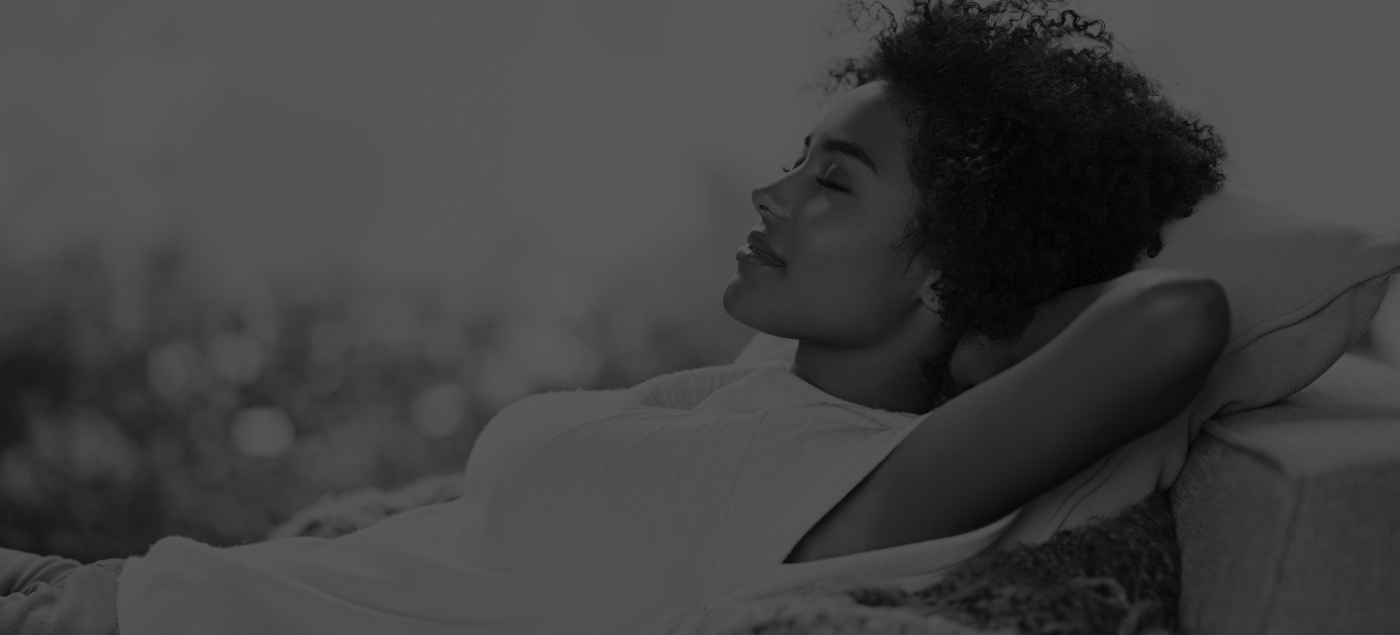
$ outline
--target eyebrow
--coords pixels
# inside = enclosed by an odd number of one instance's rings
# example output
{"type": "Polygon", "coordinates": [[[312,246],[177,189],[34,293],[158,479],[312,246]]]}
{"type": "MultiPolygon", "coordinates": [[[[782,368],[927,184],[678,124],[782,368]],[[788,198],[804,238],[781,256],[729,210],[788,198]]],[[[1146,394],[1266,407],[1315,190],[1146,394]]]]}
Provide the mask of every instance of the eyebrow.
{"type": "MultiPolygon", "coordinates": [[[[822,150],[846,155],[860,162],[870,169],[873,174],[878,177],[879,173],[874,161],[860,145],[845,140],[828,138],[822,144],[822,150]]],[[[811,134],[804,139],[804,147],[810,147],[811,134]]]]}

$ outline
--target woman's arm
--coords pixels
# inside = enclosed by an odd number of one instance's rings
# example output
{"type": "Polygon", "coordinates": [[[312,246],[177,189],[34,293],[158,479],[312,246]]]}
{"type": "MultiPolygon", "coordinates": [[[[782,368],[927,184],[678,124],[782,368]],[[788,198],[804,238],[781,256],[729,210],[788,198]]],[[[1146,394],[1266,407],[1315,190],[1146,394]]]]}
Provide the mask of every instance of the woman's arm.
{"type": "Polygon", "coordinates": [[[1159,269],[1141,269],[1101,283],[1073,288],[1039,305],[1033,318],[1020,335],[1007,340],[993,341],[978,337],[966,337],[959,342],[950,363],[950,371],[960,391],[981,383],[1023,360],[1046,344],[1061,332],[1088,307],[1106,294],[1135,293],[1154,287],[1177,284],[1214,283],[1209,278],[1193,272],[1159,269]]]}
{"type": "Polygon", "coordinates": [[[1159,271],[1133,273],[1101,285],[1080,288],[1046,304],[1018,343],[1009,347],[1020,360],[998,374],[979,383],[927,415],[870,476],[871,507],[876,519],[857,552],[965,533],[995,521],[1082,470],[1112,450],[1170,420],[1193,399],[1223,349],[1229,332],[1229,307],[1220,285],[1204,277],[1159,271]]]}

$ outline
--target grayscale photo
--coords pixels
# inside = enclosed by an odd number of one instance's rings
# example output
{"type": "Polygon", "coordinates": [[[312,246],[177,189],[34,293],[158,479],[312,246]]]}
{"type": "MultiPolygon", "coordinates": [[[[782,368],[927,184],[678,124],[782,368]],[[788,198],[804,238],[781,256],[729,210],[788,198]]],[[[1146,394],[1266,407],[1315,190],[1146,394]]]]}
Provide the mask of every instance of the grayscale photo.
{"type": "Polygon", "coordinates": [[[1400,632],[1400,203],[1393,194],[1400,143],[1400,9],[1378,0],[1331,3],[1131,0],[0,0],[0,635],[1393,635],[1400,632]]]}

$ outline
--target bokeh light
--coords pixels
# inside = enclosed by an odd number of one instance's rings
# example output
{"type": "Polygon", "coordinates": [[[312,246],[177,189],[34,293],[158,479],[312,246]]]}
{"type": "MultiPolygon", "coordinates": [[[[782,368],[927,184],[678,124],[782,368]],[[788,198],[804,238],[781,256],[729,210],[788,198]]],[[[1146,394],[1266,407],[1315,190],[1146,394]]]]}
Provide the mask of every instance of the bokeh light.
{"type": "Polygon", "coordinates": [[[0,453],[0,491],[11,500],[19,503],[33,505],[44,501],[47,493],[43,487],[41,467],[37,465],[30,452],[24,446],[11,446],[0,453]]]}
{"type": "Polygon", "coordinates": [[[139,449],[121,429],[106,417],[96,413],[84,412],[66,421],[60,433],[67,439],[67,459],[76,477],[82,480],[106,479],[111,478],[121,482],[130,481],[135,475],[139,458],[139,449]]]}
{"type": "Polygon", "coordinates": [[[230,436],[239,452],[248,457],[276,457],[287,451],[291,446],[295,438],[295,431],[292,421],[282,410],[275,408],[250,408],[239,412],[230,425],[230,436]]]}
{"type": "Polygon", "coordinates": [[[154,348],[147,357],[146,370],[147,379],[152,389],[160,396],[170,400],[177,399],[201,386],[203,382],[203,357],[195,347],[186,342],[176,341],[162,344],[154,348]]]}

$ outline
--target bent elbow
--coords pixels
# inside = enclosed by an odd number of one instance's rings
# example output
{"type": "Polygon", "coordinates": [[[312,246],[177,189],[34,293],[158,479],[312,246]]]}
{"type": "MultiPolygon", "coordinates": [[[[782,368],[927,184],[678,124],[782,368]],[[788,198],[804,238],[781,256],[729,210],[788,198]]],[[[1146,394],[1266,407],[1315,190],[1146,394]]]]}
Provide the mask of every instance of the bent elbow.
{"type": "Polygon", "coordinates": [[[1172,350],[1185,358],[1186,362],[1194,366],[1203,366],[1203,371],[1208,371],[1219,358],[1229,340],[1231,316],[1228,298],[1222,286],[1213,279],[1204,278],[1195,280],[1177,281],[1155,286],[1144,292],[1144,299],[1149,311],[1164,321],[1167,333],[1166,337],[1172,350]]]}

